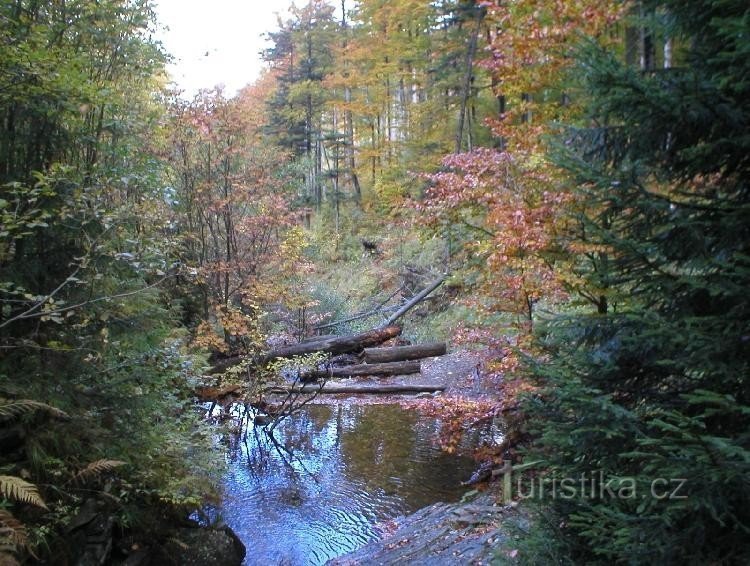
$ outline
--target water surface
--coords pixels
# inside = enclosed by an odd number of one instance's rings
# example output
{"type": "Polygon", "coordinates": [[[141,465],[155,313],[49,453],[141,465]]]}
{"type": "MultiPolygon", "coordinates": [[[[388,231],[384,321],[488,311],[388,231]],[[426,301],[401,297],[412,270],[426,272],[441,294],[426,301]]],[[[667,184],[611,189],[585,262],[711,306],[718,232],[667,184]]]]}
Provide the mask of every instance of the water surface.
{"type": "Polygon", "coordinates": [[[249,426],[245,435],[235,438],[228,453],[229,467],[225,483],[226,496],[220,512],[247,547],[246,565],[264,564],[315,565],[359,548],[382,533],[389,520],[438,501],[456,501],[467,490],[458,484],[469,477],[474,467],[470,459],[444,455],[435,444],[437,421],[403,410],[399,405],[310,405],[277,426],[272,438],[264,433],[264,427],[249,426]]]}

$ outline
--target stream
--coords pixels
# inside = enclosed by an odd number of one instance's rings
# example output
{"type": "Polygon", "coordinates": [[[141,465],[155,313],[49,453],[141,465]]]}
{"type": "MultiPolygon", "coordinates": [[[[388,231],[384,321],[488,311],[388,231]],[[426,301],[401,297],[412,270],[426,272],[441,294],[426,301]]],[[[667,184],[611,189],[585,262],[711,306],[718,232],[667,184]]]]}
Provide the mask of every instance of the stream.
{"type": "Polygon", "coordinates": [[[317,565],[361,547],[387,530],[388,521],[438,501],[458,501],[467,489],[460,486],[460,482],[469,478],[475,466],[471,459],[443,454],[434,442],[438,427],[436,419],[420,416],[397,405],[362,405],[343,402],[337,405],[307,405],[292,417],[281,421],[270,438],[262,427],[249,424],[245,434],[235,436],[227,452],[228,468],[224,486],[225,494],[220,511],[222,518],[236,533],[248,549],[245,564],[317,565]]]}

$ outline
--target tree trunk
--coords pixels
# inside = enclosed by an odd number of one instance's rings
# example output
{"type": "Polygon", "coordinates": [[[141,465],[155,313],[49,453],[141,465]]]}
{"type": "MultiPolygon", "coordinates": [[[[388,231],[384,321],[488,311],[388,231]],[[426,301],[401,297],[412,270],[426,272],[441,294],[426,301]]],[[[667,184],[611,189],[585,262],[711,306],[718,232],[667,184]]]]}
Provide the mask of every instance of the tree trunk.
{"type": "MultiPolygon", "coordinates": [[[[279,358],[286,358],[320,352],[326,352],[334,354],[338,354],[361,351],[365,348],[378,345],[401,334],[401,328],[397,326],[388,326],[354,335],[339,336],[295,344],[271,351],[255,359],[260,364],[279,358]]],[[[234,356],[217,362],[209,373],[213,374],[222,372],[231,367],[238,364],[248,358],[245,356],[234,356]]]]}
{"type": "Polygon", "coordinates": [[[318,392],[322,394],[389,394],[410,393],[431,392],[444,391],[446,386],[441,384],[429,383],[397,384],[362,383],[348,385],[344,385],[325,383],[327,384],[308,384],[301,386],[278,386],[267,388],[266,393],[286,394],[290,392],[299,393],[313,393],[318,392]]]}
{"type": "Polygon", "coordinates": [[[461,153],[466,111],[468,101],[471,91],[471,85],[473,74],[474,59],[477,48],[478,39],[484,14],[484,8],[478,7],[474,7],[477,11],[476,18],[475,27],[471,34],[465,62],[465,74],[463,80],[456,136],[456,144],[455,153],[461,153]]]}
{"type": "Polygon", "coordinates": [[[670,37],[665,40],[663,50],[663,66],[666,70],[672,68],[673,64],[673,39],[670,37]]]}
{"type": "Polygon", "coordinates": [[[421,368],[421,362],[418,360],[410,360],[387,363],[365,364],[354,365],[342,367],[332,367],[325,370],[314,370],[303,373],[301,377],[303,381],[308,381],[320,378],[333,377],[345,377],[366,376],[405,375],[419,373],[421,368]]]}
{"type": "Polygon", "coordinates": [[[444,275],[439,278],[418,294],[407,302],[382,325],[381,328],[385,328],[392,324],[415,306],[441,285],[445,280],[446,276],[444,275]]]}
{"type": "Polygon", "coordinates": [[[320,330],[329,328],[333,328],[339,325],[369,317],[378,314],[387,312],[398,308],[398,304],[394,306],[377,308],[367,312],[357,314],[342,320],[335,321],[314,327],[314,330],[320,330]]]}
{"type": "Polygon", "coordinates": [[[335,338],[339,336],[335,334],[325,334],[327,335],[311,336],[306,337],[300,342],[307,343],[314,342],[318,342],[327,339],[335,338]]]}
{"type": "Polygon", "coordinates": [[[297,344],[274,350],[262,357],[266,360],[270,360],[278,358],[285,358],[317,352],[325,352],[336,354],[358,351],[371,346],[378,345],[401,334],[401,328],[397,326],[388,326],[383,328],[352,335],[341,336],[297,344]]]}
{"type": "Polygon", "coordinates": [[[410,360],[416,360],[428,357],[441,356],[446,354],[446,345],[443,341],[439,343],[433,343],[398,347],[384,348],[368,348],[364,350],[364,361],[369,364],[374,363],[383,363],[410,360]]]}

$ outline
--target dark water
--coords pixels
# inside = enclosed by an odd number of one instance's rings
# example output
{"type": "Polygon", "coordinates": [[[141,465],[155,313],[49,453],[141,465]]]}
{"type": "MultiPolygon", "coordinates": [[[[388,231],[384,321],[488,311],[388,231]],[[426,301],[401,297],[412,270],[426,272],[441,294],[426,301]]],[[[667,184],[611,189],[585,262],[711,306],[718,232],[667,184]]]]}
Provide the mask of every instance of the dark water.
{"type": "Polygon", "coordinates": [[[343,405],[334,406],[313,405],[280,424],[270,439],[260,427],[251,425],[244,438],[236,438],[228,454],[229,468],[225,483],[226,494],[221,511],[222,517],[235,531],[247,547],[246,565],[286,564],[293,565],[323,564],[330,559],[356,549],[380,535],[384,522],[438,501],[456,501],[467,490],[458,484],[469,477],[474,467],[470,459],[445,456],[433,443],[438,428],[435,420],[419,416],[396,405],[343,405]]]}

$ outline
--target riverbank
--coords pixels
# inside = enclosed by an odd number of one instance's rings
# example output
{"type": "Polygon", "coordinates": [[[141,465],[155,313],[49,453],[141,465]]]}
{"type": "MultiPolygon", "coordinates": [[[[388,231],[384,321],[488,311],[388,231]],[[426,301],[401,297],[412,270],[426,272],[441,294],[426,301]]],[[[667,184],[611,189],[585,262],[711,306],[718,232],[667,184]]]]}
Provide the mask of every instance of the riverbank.
{"type": "MultiPolygon", "coordinates": [[[[226,438],[229,470],[224,483],[225,496],[219,513],[249,548],[252,560],[289,561],[293,563],[322,564],[383,541],[385,550],[392,535],[402,542],[435,536],[444,538],[446,556],[455,552],[479,563],[487,559],[495,539],[489,534],[502,514],[492,495],[481,494],[476,502],[457,503],[471,489],[463,484],[475,479],[478,463],[470,457],[476,447],[500,443],[503,429],[494,419],[498,388],[482,375],[479,354],[461,351],[423,360],[419,381],[441,388],[439,393],[399,394],[324,394],[308,400],[293,415],[278,422],[255,413],[257,408],[230,400],[239,392],[232,388],[220,412],[240,421],[226,438]],[[250,409],[251,418],[241,418],[250,409]]],[[[412,384],[417,377],[413,376],[363,377],[327,381],[325,385],[347,383],[362,388],[412,384]]],[[[268,405],[279,405],[284,395],[270,395],[268,405]]]]}
{"type": "MultiPolygon", "coordinates": [[[[456,564],[488,565],[501,555],[513,557],[512,536],[509,532],[509,525],[526,528],[528,521],[525,515],[515,504],[503,505],[500,492],[491,485],[487,490],[480,493],[468,491],[464,500],[452,503],[438,502],[388,522],[378,540],[372,541],[355,551],[332,560],[330,566],[350,566],[356,564],[423,564],[452,566],[456,564]]],[[[491,405],[500,401],[498,383],[489,383],[479,370],[480,356],[468,351],[460,351],[428,361],[422,368],[423,379],[443,385],[445,390],[438,395],[445,401],[455,398],[491,405]]],[[[400,401],[410,405],[408,398],[401,397],[400,401]]]]}
{"type": "Polygon", "coordinates": [[[404,517],[391,521],[389,533],[379,540],[371,542],[356,551],[330,561],[330,566],[342,566],[386,564],[427,564],[431,566],[475,565],[489,564],[494,560],[505,543],[512,543],[512,537],[508,532],[507,524],[513,523],[522,527],[526,525],[526,519],[516,506],[499,504],[497,493],[484,491],[469,500],[455,503],[436,503],[404,517]]]}

